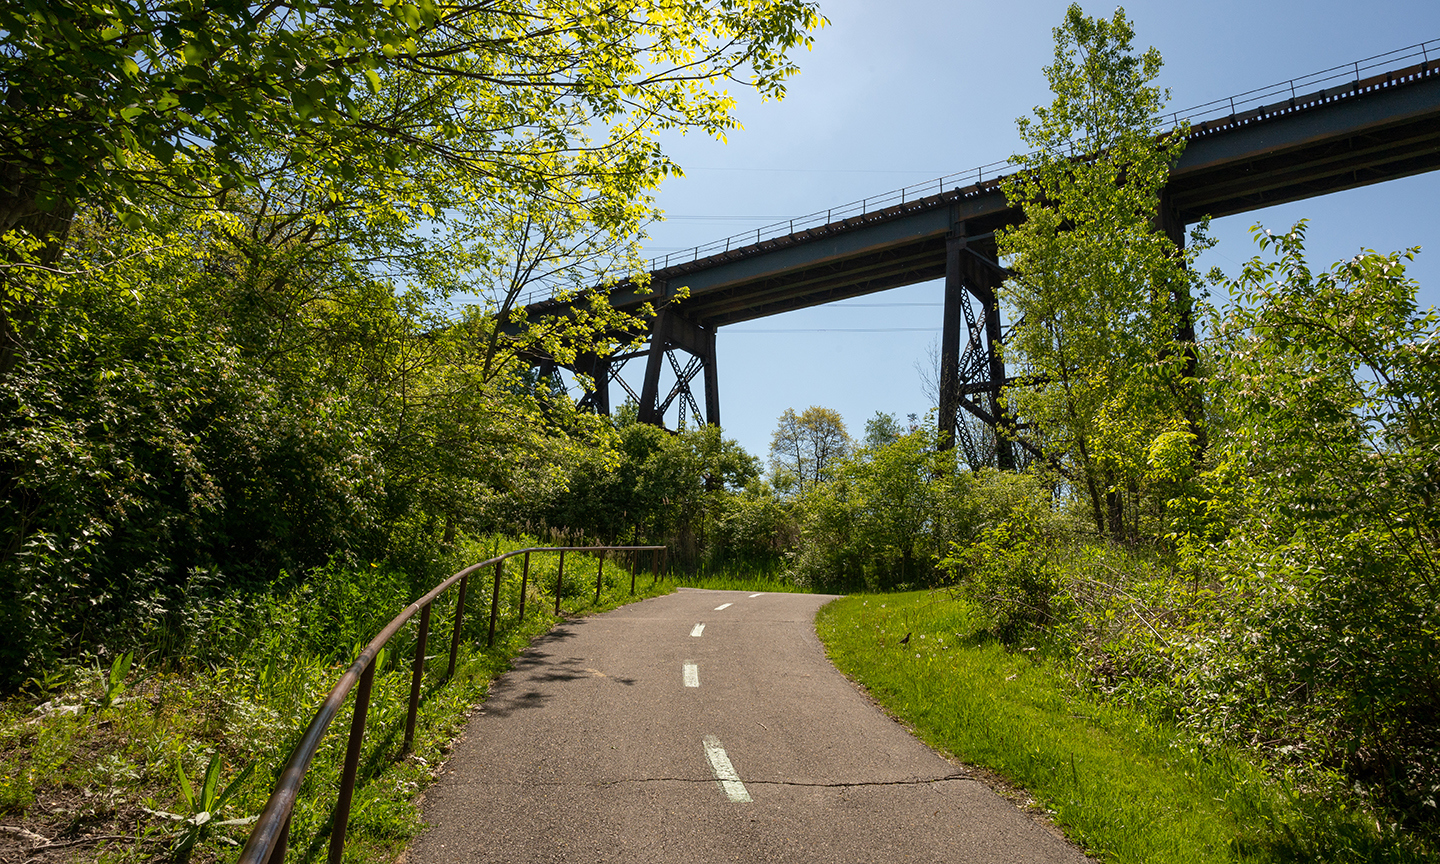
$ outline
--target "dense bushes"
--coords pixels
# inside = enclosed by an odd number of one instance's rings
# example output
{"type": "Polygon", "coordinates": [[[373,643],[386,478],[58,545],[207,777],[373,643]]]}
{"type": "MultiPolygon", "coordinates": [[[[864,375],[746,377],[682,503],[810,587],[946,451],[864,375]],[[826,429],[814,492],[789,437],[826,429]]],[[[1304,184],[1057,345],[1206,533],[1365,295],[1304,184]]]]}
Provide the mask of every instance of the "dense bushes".
{"type": "Polygon", "coordinates": [[[675,433],[636,422],[634,405],[625,405],[612,422],[602,425],[597,442],[604,445],[576,455],[565,484],[554,487],[554,494],[534,510],[534,517],[553,529],[598,538],[606,542],[631,539],[670,543],[673,563],[689,570],[703,557],[715,555],[774,555],[770,530],[776,523],[767,516],[760,491],[758,462],[733,440],[725,438],[717,427],[707,426],[675,433]]]}
{"type": "Polygon", "coordinates": [[[1405,277],[1402,256],[1368,253],[1316,275],[1303,262],[1303,225],[1262,245],[1277,249],[1275,261],[1253,260],[1235,286],[1235,301],[1216,316],[1207,350],[1213,410],[1208,457],[1171,486],[1167,535],[1143,543],[1115,544],[1082,537],[1062,527],[1049,495],[1037,488],[948,563],[969,592],[990,611],[996,635],[1013,645],[1045,645],[1073,660],[1076,672],[1099,691],[1158,713],[1205,739],[1248,745],[1281,766],[1305,768],[1365,791],[1394,819],[1435,829],[1440,785],[1440,659],[1436,521],[1431,502],[1440,389],[1437,315],[1414,306],[1415,284],[1405,277]]]}
{"type": "Polygon", "coordinates": [[[589,447],[594,418],[574,417],[567,400],[547,403],[518,387],[515,363],[483,376],[470,345],[490,325],[480,316],[454,322],[435,313],[419,292],[404,293],[346,264],[351,252],[332,246],[253,250],[227,239],[209,220],[176,213],[165,235],[121,229],[101,213],[81,213],[63,262],[75,272],[37,276],[30,283],[33,327],[12,371],[0,377],[0,598],[0,689],[12,688],[56,659],[83,651],[123,651],[146,631],[170,628],[198,591],[221,595],[269,584],[285,572],[298,581],[318,566],[386,561],[423,580],[433,576],[456,534],[482,531],[533,512],[565,485],[566,454],[589,447]]]}
{"type": "Polygon", "coordinates": [[[1288,742],[1368,783],[1392,803],[1416,816],[1434,818],[1440,798],[1440,672],[1440,525],[1432,504],[1440,446],[1440,314],[1415,307],[1416,284],[1405,276],[1404,256],[1368,252],[1316,274],[1304,262],[1303,223],[1281,237],[1260,236],[1261,246],[1276,251],[1274,261],[1252,260],[1236,285],[1236,300],[1217,323],[1217,341],[1229,349],[1217,354],[1215,386],[1226,433],[1215,474],[1236,478],[1233,484],[1212,481],[1231,515],[1223,539],[1191,549],[1187,563],[1210,575],[1234,601],[1229,627],[1234,638],[1251,644],[1252,663],[1238,676],[1226,670],[1239,701],[1230,722],[1244,725],[1240,732],[1288,742]],[[1245,699],[1246,691],[1263,691],[1268,697],[1245,699]]]}

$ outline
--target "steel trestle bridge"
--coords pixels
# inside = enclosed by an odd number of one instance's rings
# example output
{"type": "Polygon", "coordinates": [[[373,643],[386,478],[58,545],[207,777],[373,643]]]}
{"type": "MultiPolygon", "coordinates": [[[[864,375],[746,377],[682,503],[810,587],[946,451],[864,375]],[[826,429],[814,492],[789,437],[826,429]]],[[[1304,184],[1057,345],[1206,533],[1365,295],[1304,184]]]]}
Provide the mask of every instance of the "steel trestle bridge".
{"type": "MultiPolygon", "coordinates": [[[[1001,426],[1000,391],[1008,382],[999,348],[1003,338],[997,290],[1007,274],[997,260],[994,232],[1024,218],[1006,199],[999,182],[1010,162],[998,162],[652,259],[649,286],[621,283],[609,290],[611,305],[632,313],[648,302],[657,309],[642,350],[610,355],[584,354],[568,369],[591,376],[596,384],[581,404],[602,414],[611,411],[610,383],[619,383],[638,404],[641,422],[663,425],[671,408],[718,426],[720,418],[715,346],[719,327],[929,280],[945,279],[940,378],[940,431],[963,446],[973,462],[979,454],[959,411],[1001,426]],[[618,376],[625,363],[643,357],[647,366],[640,394],[618,376]],[[668,367],[675,378],[666,395],[660,392],[661,372],[668,367]],[[690,293],[682,302],[671,302],[682,287],[690,293]],[[703,410],[697,395],[697,379],[703,382],[703,410]]],[[[1434,40],[1162,116],[1171,127],[1190,122],[1187,147],[1170,174],[1156,223],[1180,246],[1188,224],[1440,169],[1440,40],[1434,40]]],[[[524,305],[530,319],[569,312],[571,300],[547,296],[524,305]]],[[[1018,463],[1010,441],[998,435],[996,462],[1003,468],[1018,463]]],[[[554,361],[537,357],[543,375],[555,372],[554,361]]]]}

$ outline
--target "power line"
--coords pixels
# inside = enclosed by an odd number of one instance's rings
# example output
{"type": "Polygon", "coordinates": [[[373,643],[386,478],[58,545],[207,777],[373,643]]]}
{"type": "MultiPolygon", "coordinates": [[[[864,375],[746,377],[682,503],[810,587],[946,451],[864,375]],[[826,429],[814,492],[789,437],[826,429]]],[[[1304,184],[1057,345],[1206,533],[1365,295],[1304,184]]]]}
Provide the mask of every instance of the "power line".
{"type": "Polygon", "coordinates": [[[931,328],[927,327],[905,328],[763,328],[753,329],[727,330],[725,334],[783,334],[836,332],[841,333],[881,333],[920,332],[937,333],[942,328],[931,328]]]}
{"type": "Polygon", "coordinates": [[[785,216],[762,215],[694,215],[685,214],[675,215],[667,214],[663,217],[663,221],[746,221],[750,222],[757,221],[761,222],[785,219],[785,216]]]}
{"type": "Polygon", "coordinates": [[[915,169],[866,169],[755,167],[682,167],[686,171],[721,171],[744,172],[787,173],[814,173],[831,174],[836,173],[859,174],[919,174],[929,176],[933,176],[944,172],[915,169]]]}
{"type": "Polygon", "coordinates": [[[830,304],[827,308],[837,309],[842,308],[854,308],[858,307],[873,308],[912,307],[941,307],[945,304],[938,302],[899,302],[877,303],[852,303],[840,301],[834,304],[830,304]]]}

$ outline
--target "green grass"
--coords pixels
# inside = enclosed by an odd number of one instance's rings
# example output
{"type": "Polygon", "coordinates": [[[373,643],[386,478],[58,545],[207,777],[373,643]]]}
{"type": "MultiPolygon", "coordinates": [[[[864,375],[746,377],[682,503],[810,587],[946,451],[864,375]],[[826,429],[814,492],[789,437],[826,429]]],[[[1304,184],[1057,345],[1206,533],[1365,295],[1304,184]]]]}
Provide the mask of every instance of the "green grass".
{"type": "MultiPolygon", "coordinates": [[[[177,764],[193,784],[203,777],[211,754],[221,756],[221,789],[252,763],[253,773],[215,820],[237,819],[259,813],[290,750],[357,648],[412,598],[406,580],[376,568],[357,571],[327,570],[288,594],[227,601],[207,635],[163,640],[197,644],[194,655],[146,664],[138,659],[118,702],[101,708],[110,664],[73,665],[27,694],[0,703],[0,817],[56,841],[81,840],[69,853],[81,860],[118,862],[171,856],[182,833],[180,824],[151,810],[187,816],[177,764]],[[42,700],[64,711],[36,712],[42,700]],[[85,841],[84,834],[115,839],[85,841]]],[[[455,677],[445,681],[454,606],[453,588],[434,608],[415,744],[408,753],[402,747],[416,625],[404,628],[378,662],[360,771],[347,834],[347,862],[391,862],[421,828],[416,795],[428,784],[472,708],[483,700],[491,682],[533,638],[553,626],[553,589],[558,555],[536,555],[531,562],[525,617],[519,618],[520,560],[504,570],[495,647],[486,648],[493,569],[471,577],[455,677]]],[[[307,775],[293,818],[288,862],[323,861],[350,719],[348,704],[333,723],[307,775]]],[[[649,571],[639,573],[633,598],[628,573],[613,560],[605,564],[601,601],[595,604],[596,558],[569,553],[561,605],[565,615],[589,614],[674,590],[665,580],[653,585],[649,571]]],[[[213,827],[194,849],[193,862],[233,861],[248,832],[247,826],[213,827]]],[[[488,557],[492,547],[484,542],[468,552],[476,558],[488,557]]]]}
{"type": "Polygon", "coordinates": [[[678,566],[671,570],[670,576],[678,586],[716,590],[739,590],[755,592],[794,593],[818,593],[820,589],[808,585],[798,584],[787,574],[785,561],[777,557],[728,559],[721,561],[701,561],[693,570],[678,566]]]}
{"type": "Polygon", "coordinates": [[[716,573],[707,573],[703,575],[687,576],[678,573],[674,578],[677,586],[716,590],[736,590],[758,592],[785,593],[816,593],[816,589],[808,586],[798,585],[782,577],[739,573],[727,573],[723,571],[716,573]]]}
{"type": "Polygon", "coordinates": [[[1026,647],[1012,653],[983,633],[982,618],[967,601],[942,591],[905,594],[849,596],[823,608],[816,627],[835,665],[867,688],[872,696],[932,746],[997,774],[1028,792],[1079,845],[1108,862],[1162,862],[1415,861],[1435,860],[1412,839],[1379,830],[1372,816],[1331,789],[1274,778],[1230,749],[1202,747],[1134,710],[1102,704],[1074,687],[1057,666],[1026,647]]]}
{"type": "Polygon", "coordinates": [[[716,590],[739,590],[755,592],[792,593],[818,593],[818,589],[807,585],[798,584],[786,575],[783,560],[766,558],[761,560],[729,560],[718,562],[704,562],[692,573],[680,568],[673,569],[670,576],[678,586],[716,590]]]}

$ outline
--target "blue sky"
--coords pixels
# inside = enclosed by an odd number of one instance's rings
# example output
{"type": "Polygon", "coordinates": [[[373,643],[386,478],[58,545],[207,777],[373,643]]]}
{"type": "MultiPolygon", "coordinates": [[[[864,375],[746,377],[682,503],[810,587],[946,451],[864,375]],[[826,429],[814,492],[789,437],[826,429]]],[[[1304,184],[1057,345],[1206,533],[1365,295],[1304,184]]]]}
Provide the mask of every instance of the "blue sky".
{"type": "MultiPolygon", "coordinates": [[[[762,103],[737,91],[743,128],[722,144],[701,136],[675,137],[666,145],[687,176],[668,180],[659,198],[671,219],[653,227],[646,249],[658,253],[679,249],[1005,158],[1020,149],[1014,120],[1050,98],[1041,68],[1053,58],[1052,28],[1060,22],[1067,3],[1036,0],[983,3],[912,0],[821,0],[831,24],[817,34],[813,50],[799,54],[800,70],[783,102],[762,103]]],[[[839,410],[856,437],[874,411],[923,414],[929,406],[914,364],[924,362],[940,328],[942,284],[935,282],[724,328],[717,335],[720,396],[725,432],[763,459],[777,418],[785,409],[819,405],[839,410]]],[[[1229,2],[1202,3],[1140,2],[1125,4],[1141,47],[1154,44],[1166,60],[1160,83],[1172,91],[1171,109],[1179,109],[1440,37],[1440,2],[1229,2]]],[[[1234,274],[1255,251],[1247,229],[1258,220],[1275,230],[1309,218],[1311,262],[1325,265],[1362,249],[1426,248],[1410,272],[1420,280],[1424,304],[1440,304],[1440,172],[1219,220],[1211,228],[1220,242],[1203,263],[1234,274]]],[[[1086,13],[1109,15],[1114,5],[1085,3],[1086,13]]],[[[643,364],[633,361],[625,375],[638,386],[643,364]]]]}

